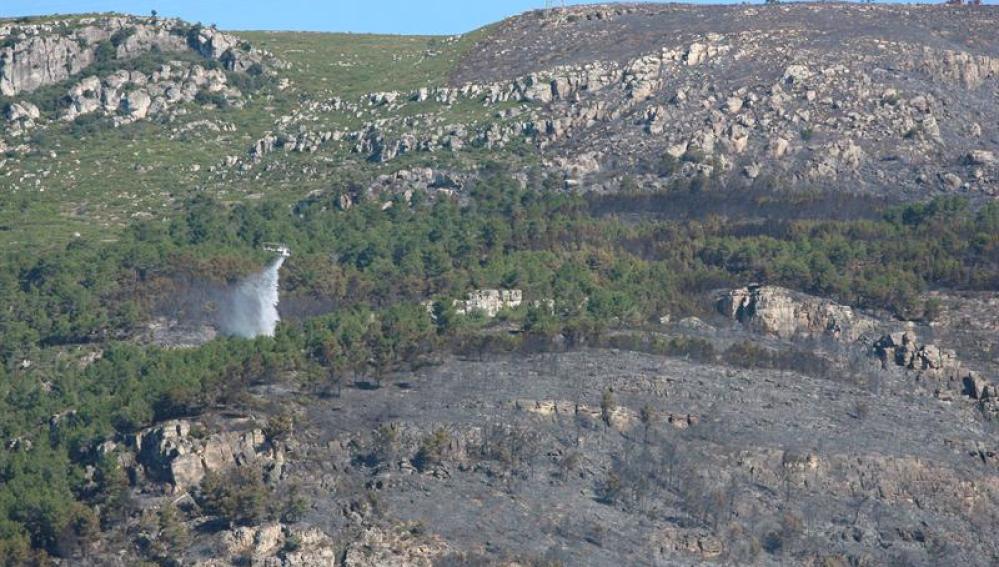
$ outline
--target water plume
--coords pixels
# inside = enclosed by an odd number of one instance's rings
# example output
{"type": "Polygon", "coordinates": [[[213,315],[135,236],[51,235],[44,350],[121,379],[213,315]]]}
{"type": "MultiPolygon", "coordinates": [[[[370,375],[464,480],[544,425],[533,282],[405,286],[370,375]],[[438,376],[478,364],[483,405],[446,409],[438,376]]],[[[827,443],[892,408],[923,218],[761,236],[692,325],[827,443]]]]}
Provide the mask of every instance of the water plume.
{"type": "Polygon", "coordinates": [[[220,331],[224,334],[244,338],[254,338],[260,336],[274,336],[275,330],[280,318],[277,307],[279,302],[279,271],[287,256],[282,254],[270,262],[264,270],[249,276],[236,284],[227,295],[220,306],[217,323],[220,331]]]}

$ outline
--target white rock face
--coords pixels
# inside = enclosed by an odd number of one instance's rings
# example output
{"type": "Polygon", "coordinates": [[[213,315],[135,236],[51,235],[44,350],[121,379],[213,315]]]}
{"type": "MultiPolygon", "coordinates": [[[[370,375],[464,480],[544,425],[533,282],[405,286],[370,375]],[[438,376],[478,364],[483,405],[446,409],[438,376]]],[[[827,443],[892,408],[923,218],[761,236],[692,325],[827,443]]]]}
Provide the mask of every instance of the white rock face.
{"type": "Polygon", "coordinates": [[[57,83],[84,71],[97,60],[99,50],[112,40],[115,44],[113,56],[122,59],[137,56],[154,49],[166,52],[196,51],[205,57],[220,62],[229,70],[246,71],[265,60],[265,53],[244,43],[238,37],[209,28],[201,29],[194,39],[193,45],[188,44],[181,21],[169,19],[149,19],[117,16],[110,16],[95,19],[54,21],[42,24],[15,25],[6,29],[7,46],[0,49],[0,96],[13,96],[34,91],[40,87],[57,83]]]}
{"type": "Polygon", "coordinates": [[[33,104],[26,101],[11,103],[7,110],[5,117],[10,122],[26,121],[38,119],[40,116],[40,110],[33,104]]]}
{"type": "Polygon", "coordinates": [[[862,334],[874,328],[874,320],[856,313],[850,307],[837,304],[831,301],[794,292],[776,286],[761,286],[736,289],[722,294],[718,302],[718,308],[723,314],[746,325],[755,330],[783,338],[798,336],[818,336],[825,335],[854,341],[862,334]]]}
{"type": "Polygon", "coordinates": [[[523,301],[523,294],[521,290],[507,290],[483,289],[470,292],[467,300],[455,300],[454,305],[459,314],[465,315],[477,312],[483,313],[486,317],[493,318],[503,309],[515,308],[521,305],[523,301]]]}
{"type": "Polygon", "coordinates": [[[42,86],[59,82],[82,70],[94,61],[94,50],[81,47],[74,37],[50,36],[32,37],[0,50],[0,95],[13,96],[34,90],[42,86]]]}
{"type": "Polygon", "coordinates": [[[685,63],[689,66],[694,66],[704,62],[707,57],[707,46],[701,43],[695,43],[691,44],[685,57],[685,63]]]}

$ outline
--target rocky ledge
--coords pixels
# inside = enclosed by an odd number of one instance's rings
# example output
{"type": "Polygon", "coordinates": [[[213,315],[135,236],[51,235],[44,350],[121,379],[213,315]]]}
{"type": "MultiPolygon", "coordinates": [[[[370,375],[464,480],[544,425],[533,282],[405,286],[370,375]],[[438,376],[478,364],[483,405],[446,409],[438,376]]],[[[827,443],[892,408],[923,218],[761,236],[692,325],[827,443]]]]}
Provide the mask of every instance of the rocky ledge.
{"type": "Polygon", "coordinates": [[[717,302],[718,310],[731,319],[739,321],[754,330],[782,338],[801,336],[815,337],[828,336],[846,341],[854,341],[877,327],[877,322],[872,318],[859,313],[850,307],[838,304],[833,301],[796,292],[780,287],[754,285],[720,293],[717,302]]]}
{"type": "Polygon", "coordinates": [[[177,19],[141,18],[125,16],[105,16],[70,19],[50,20],[43,23],[14,24],[0,24],[0,95],[13,97],[31,92],[41,87],[58,83],[84,71],[101,57],[109,55],[116,59],[127,59],[155,50],[163,52],[194,52],[207,59],[219,62],[228,70],[245,71],[268,60],[269,55],[234,36],[215,29],[189,25],[177,19]]]}

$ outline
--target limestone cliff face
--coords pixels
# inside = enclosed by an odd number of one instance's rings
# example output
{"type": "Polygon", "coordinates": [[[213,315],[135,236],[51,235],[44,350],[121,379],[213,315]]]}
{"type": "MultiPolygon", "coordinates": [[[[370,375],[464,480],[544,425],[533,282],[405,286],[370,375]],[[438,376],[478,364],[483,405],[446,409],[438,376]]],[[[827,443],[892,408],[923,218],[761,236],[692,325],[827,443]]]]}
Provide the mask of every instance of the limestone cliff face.
{"type": "MultiPolygon", "coordinates": [[[[0,50],[0,95],[15,96],[24,92],[30,92],[42,86],[59,82],[91,65],[95,58],[95,48],[82,47],[75,37],[65,37],[42,36],[32,37],[0,50]]],[[[95,37],[106,39],[109,34],[95,30],[95,37]]]]}
{"type": "Polygon", "coordinates": [[[829,300],[806,295],[776,286],[751,286],[722,293],[718,301],[718,308],[723,314],[748,326],[757,331],[783,338],[798,336],[829,336],[839,339],[852,341],[875,328],[876,324],[873,319],[857,313],[850,307],[837,304],[829,300]]]}
{"type": "Polygon", "coordinates": [[[54,20],[39,24],[26,24],[0,25],[0,84],[0,96],[16,96],[31,92],[41,87],[58,83],[86,70],[97,60],[98,51],[111,42],[115,57],[121,59],[133,57],[155,49],[165,52],[194,51],[207,59],[220,62],[227,70],[244,71],[264,61],[266,54],[250,46],[236,37],[210,28],[193,28],[178,20],[116,16],[54,20]]]}

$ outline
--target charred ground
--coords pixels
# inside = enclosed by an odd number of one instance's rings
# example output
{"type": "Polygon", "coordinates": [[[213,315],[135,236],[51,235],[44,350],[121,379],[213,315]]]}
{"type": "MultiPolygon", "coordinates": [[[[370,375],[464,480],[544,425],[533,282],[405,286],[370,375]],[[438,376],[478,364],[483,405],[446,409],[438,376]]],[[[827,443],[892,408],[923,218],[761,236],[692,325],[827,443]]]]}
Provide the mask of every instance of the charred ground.
{"type": "Polygon", "coordinates": [[[999,555],[992,532],[999,521],[999,366],[998,47],[995,8],[822,4],[771,6],[602,5],[530,12],[460,37],[440,38],[261,32],[230,33],[179,20],[102,14],[0,21],[0,243],[0,434],[0,563],[12,565],[696,565],[994,565],[999,555]],[[211,324],[225,290],[265,264],[272,241],[293,249],[281,272],[281,323],[274,338],[223,338],[211,324]]]}

